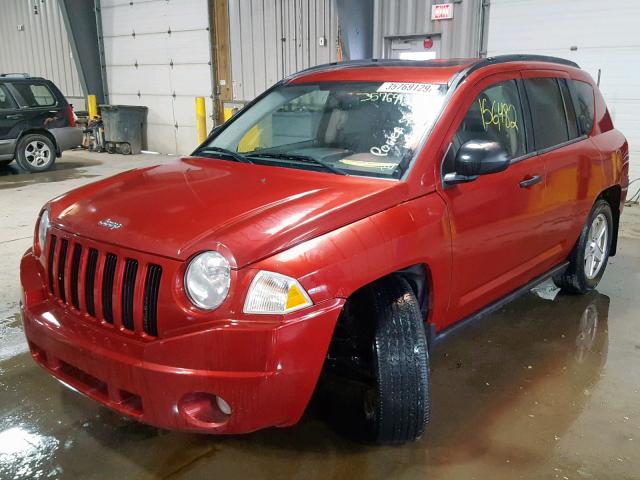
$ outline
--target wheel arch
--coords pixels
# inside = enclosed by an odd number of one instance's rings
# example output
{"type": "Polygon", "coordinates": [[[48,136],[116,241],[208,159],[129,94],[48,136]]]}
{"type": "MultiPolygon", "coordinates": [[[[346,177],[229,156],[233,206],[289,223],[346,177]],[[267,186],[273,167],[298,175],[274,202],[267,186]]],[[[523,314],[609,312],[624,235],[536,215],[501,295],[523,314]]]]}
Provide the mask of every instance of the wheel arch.
{"type": "MultiPolygon", "coordinates": [[[[413,292],[419,304],[426,332],[428,345],[430,346],[435,333],[435,325],[432,321],[431,315],[432,307],[432,292],[433,292],[431,271],[428,265],[424,263],[419,263],[392,271],[366,283],[352,292],[347,299],[347,302],[357,296],[357,294],[367,287],[390,278],[399,277],[407,281],[413,292]]],[[[340,322],[340,317],[337,321],[340,322]]]]}
{"type": "Polygon", "coordinates": [[[620,214],[621,214],[620,205],[622,194],[622,188],[618,185],[614,185],[602,191],[596,199],[596,201],[603,199],[610,205],[613,217],[613,231],[611,247],[609,255],[614,256],[617,251],[618,234],[620,214]]]}
{"type": "Polygon", "coordinates": [[[35,128],[30,128],[22,131],[18,137],[16,141],[16,149],[14,153],[14,157],[18,156],[17,155],[17,151],[20,141],[26,136],[32,134],[37,134],[42,135],[46,137],[53,143],[55,152],[57,157],[61,157],[61,152],[58,144],[53,134],[49,131],[45,129],[35,128]]]}

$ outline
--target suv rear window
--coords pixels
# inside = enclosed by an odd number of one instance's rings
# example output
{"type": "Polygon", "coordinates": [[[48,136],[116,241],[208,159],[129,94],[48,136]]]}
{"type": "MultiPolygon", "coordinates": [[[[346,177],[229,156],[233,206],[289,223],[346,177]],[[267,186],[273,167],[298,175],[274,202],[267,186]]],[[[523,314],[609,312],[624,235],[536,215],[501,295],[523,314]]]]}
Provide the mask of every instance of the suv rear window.
{"type": "Polygon", "coordinates": [[[7,91],[3,85],[0,85],[0,109],[12,109],[16,107],[16,106],[13,100],[9,95],[7,91]]]}
{"type": "Polygon", "coordinates": [[[15,83],[13,85],[25,101],[28,107],[44,107],[53,106],[56,104],[56,100],[53,94],[47,86],[42,84],[15,83]]]}
{"type": "Polygon", "coordinates": [[[534,133],[534,139],[535,149],[539,150],[555,146],[569,140],[567,125],[567,121],[563,101],[557,79],[553,78],[531,78],[524,81],[525,86],[531,110],[532,121],[534,133]]]}
{"type": "Polygon", "coordinates": [[[594,122],[594,94],[592,86],[588,83],[576,80],[569,80],[569,84],[572,98],[576,113],[581,135],[588,135],[592,130],[594,122]]]}

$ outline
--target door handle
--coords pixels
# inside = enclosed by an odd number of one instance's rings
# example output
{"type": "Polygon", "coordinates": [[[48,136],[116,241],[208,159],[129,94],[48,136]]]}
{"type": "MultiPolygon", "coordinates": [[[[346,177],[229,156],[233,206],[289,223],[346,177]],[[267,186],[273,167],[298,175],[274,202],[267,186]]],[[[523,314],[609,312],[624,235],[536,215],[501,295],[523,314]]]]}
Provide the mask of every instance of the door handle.
{"type": "Polygon", "coordinates": [[[9,119],[18,119],[23,118],[23,115],[21,114],[15,114],[11,115],[7,115],[6,118],[9,119]]]}
{"type": "Polygon", "coordinates": [[[542,181],[542,177],[538,175],[533,175],[535,176],[530,176],[521,181],[519,184],[521,188],[528,188],[542,181]]]}

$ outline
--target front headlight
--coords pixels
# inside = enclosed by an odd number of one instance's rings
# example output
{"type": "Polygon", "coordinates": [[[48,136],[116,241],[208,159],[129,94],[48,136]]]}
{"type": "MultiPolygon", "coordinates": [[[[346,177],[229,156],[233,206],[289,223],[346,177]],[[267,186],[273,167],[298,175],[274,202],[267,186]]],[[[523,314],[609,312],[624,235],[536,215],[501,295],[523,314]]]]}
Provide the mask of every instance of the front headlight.
{"type": "Polygon", "coordinates": [[[259,314],[283,314],[295,311],[313,304],[307,293],[299,283],[294,279],[277,273],[265,271],[260,271],[254,278],[249,288],[243,309],[244,313],[259,314]]]}
{"type": "Polygon", "coordinates": [[[187,269],[185,276],[185,287],[189,298],[193,304],[200,308],[208,310],[212,310],[220,306],[225,299],[229,291],[231,279],[230,267],[229,263],[224,256],[217,252],[213,251],[206,251],[195,256],[191,261],[187,269]]]}
{"type": "Polygon", "coordinates": [[[37,236],[38,245],[37,245],[41,253],[45,252],[44,251],[46,240],[47,231],[49,226],[49,212],[45,209],[40,217],[37,236]]]}

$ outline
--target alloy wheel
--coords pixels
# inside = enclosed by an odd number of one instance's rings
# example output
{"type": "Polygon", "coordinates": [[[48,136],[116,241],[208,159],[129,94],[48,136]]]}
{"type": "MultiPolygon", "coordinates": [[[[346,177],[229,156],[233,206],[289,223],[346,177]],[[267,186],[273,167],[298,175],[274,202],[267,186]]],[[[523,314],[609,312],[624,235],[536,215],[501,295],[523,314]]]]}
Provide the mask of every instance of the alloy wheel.
{"type": "Polygon", "coordinates": [[[49,147],[45,142],[38,140],[34,140],[27,145],[25,149],[25,158],[28,163],[33,166],[37,168],[41,168],[45,166],[50,162],[51,156],[51,151],[49,147]]]}
{"type": "Polygon", "coordinates": [[[607,219],[603,213],[599,213],[594,219],[589,229],[584,258],[584,270],[586,277],[590,280],[596,277],[602,268],[607,257],[608,233],[608,224],[607,219]]]}

